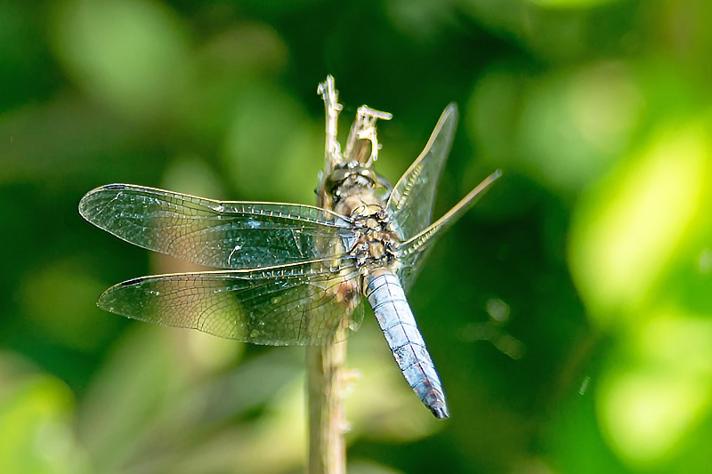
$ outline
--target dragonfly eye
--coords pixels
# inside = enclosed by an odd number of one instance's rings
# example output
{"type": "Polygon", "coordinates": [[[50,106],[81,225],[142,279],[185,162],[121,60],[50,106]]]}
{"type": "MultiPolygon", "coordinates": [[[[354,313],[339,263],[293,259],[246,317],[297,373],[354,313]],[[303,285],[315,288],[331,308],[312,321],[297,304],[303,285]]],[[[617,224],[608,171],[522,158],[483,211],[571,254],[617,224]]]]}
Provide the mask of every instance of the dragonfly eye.
{"type": "Polygon", "coordinates": [[[363,222],[362,218],[365,213],[366,209],[366,205],[361,205],[354,208],[351,213],[351,217],[361,224],[363,226],[364,222],[363,222]]]}

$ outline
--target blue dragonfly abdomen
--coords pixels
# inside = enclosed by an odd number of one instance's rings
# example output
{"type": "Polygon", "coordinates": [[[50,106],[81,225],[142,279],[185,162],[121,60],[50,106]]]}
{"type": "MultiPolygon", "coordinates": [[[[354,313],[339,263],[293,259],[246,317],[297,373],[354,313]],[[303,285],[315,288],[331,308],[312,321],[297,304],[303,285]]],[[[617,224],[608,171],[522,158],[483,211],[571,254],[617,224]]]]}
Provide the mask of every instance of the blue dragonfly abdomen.
{"type": "Polygon", "coordinates": [[[382,270],[369,275],[365,279],[366,288],[365,293],[397,363],[406,380],[422,401],[437,418],[447,418],[449,415],[442,386],[435,368],[418,328],[399,279],[393,272],[382,270]]]}

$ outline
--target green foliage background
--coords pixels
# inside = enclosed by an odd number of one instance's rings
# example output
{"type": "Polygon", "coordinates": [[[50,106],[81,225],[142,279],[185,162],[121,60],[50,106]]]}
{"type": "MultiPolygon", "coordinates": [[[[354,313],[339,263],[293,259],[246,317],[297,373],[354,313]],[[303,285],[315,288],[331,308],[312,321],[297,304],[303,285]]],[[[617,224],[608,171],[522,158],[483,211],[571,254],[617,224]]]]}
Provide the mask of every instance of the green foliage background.
{"type": "Polygon", "coordinates": [[[435,422],[402,380],[372,319],[351,337],[349,364],[359,371],[348,396],[350,473],[616,473],[709,472],[709,441],[712,437],[712,139],[711,134],[712,4],[703,0],[407,0],[327,1],[47,0],[0,2],[0,299],[0,473],[288,473],[302,470],[305,444],[302,349],[250,347],[190,332],[140,325],[97,310],[93,302],[108,285],[141,274],[187,270],[187,265],[134,248],[84,223],[75,209],[82,194],[98,185],[116,181],[156,186],[218,198],[313,203],[317,171],[322,167],[322,106],[315,87],[329,72],[337,77],[346,123],[362,103],[394,113],[394,121],[382,125],[380,171],[393,181],[417,155],[443,107],[452,100],[460,105],[462,121],[440,188],[436,215],[444,211],[497,166],[506,174],[480,204],[449,232],[433,253],[409,297],[450,399],[452,419],[435,422]]]}

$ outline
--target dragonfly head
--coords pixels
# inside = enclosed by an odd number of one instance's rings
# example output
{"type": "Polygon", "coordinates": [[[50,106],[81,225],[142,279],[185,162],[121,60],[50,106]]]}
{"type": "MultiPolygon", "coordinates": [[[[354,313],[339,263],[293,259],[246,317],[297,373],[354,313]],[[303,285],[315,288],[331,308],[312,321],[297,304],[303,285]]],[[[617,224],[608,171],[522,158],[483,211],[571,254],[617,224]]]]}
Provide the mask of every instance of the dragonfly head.
{"type": "Polygon", "coordinates": [[[325,189],[331,197],[334,204],[338,203],[349,196],[356,196],[361,200],[365,200],[377,202],[385,202],[390,191],[390,186],[387,181],[375,172],[372,168],[363,166],[352,160],[351,162],[340,164],[329,174],[325,181],[325,189]],[[373,199],[365,199],[366,194],[373,195],[373,199]]]}

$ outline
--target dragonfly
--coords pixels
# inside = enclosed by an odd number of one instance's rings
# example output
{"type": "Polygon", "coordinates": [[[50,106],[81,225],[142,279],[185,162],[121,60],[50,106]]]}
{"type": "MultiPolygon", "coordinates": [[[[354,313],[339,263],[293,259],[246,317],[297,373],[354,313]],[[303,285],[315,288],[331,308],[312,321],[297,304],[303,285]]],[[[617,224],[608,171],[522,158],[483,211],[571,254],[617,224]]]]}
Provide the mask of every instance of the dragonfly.
{"type": "Polygon", "coordinates": [[[389,120],[392,115],[365,106],[359,107],[343,152],[337,137],[337,119],[342,108],[331,75],[318,88],[326,109],[325,170],[319,175],[318,206],[271,202],[219,201],[166,190],[128,184],[106,184],[87,193],[79,202],[79,212],[87,221],[129,243],[214,269],[215,270],[139,277],[112,286],[99,297],[98,307],[129,318],[175,327],[190,328],[221,337],[263,345],[315,345],[332,343],[339,327],[357,328],[362,318],[362,300],[369,304],[406,382],[438,419],[450,417],[444,391],[406,296],[432,247],[445,230],[454,224],[501,175],[500,169],[493,172],[440,218],[432,222],[432,210],[440,175],[452,144],[458,117],[456,104],[445,107],[425,147],[394,186],[373,169],[381,148],[376,131],[377,120],[389,120]]]}

